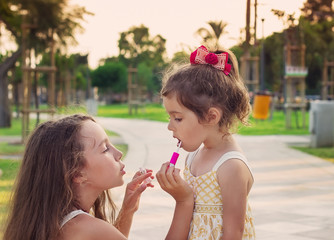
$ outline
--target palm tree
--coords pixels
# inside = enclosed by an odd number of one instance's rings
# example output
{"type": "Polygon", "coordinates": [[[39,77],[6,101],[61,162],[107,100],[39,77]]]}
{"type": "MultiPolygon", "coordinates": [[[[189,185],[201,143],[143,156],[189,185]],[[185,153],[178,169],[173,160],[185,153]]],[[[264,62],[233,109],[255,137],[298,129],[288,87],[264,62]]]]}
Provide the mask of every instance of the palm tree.
{"type": "Polygon", "coordinates": [[[210,26],[210,29],[204,28],[203,27],[198,29],[196,32],[196,34],[202,38],[202,43],[209,47],[210,47],[218,49],[222,46],[219,43],[220,38],[225,34],[228,32],[224,30],[228,24],[222,21],[210,21],[206,23],[210,26]]]}

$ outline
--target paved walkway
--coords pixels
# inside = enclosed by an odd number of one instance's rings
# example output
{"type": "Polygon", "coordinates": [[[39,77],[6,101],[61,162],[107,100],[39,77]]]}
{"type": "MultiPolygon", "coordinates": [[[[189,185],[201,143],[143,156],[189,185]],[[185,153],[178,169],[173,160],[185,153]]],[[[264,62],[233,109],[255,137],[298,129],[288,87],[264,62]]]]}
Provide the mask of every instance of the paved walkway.
{"type": "MultiPolygon", "coordinates": [[[[334,233],[334,165],[319,158],[291,149],[287,145],[307,145],[309,141],[309,136],[242,136],[236,135],[237,139],[243,148],[253,169],[255,177],[255,183],[250,196],[250,201],[255,219],[255,224],[258,240],[326,240],[333,239],[334,233]]],[[[163,162],[168,161],[177,144],[176,140],[172,138],[172,133],[168,131],[166,123],[137,120],[114,119],[98,118],[99,122],[107,129],[117,132],[129,146],[128,154],[124,160],[127,172],[125,181],[129,181],[136,170],[143,166],[157,171],[163,162]]],[[[157,240],[164,239],[173,215],[174,203],[173,199],[161,190],[155,179],[155,188],[146,190],[143,194],[139,211],[136,213],[130,237],[133,240],[145,240],[150,239],[157,240]]],[[[117,199],[117,203],[121,203],[124,187],[115,189],[114,194],[117,199]]],[[[183,168],[186,152],[181,150],[177,167],[183,168]]]]}
{"type": "MultiPolygon", "coordinates": [[[[236,135],[237,139],[243,148],[253,169],[255,177],[255,183],[250,195],[250,201],[255,219],[255,225],[258,240],[326,240],[333,239],[334,233],[334,165],[319,158],[288,148],[289,144],[295,145],[308,144],[309,136],[242,136],[236,135]]],[[[172,133],[168,131],[166,123],[136,120],[96,118],[105,128],[119,133],[125,143],[129,144],[129,151],[124,161],[127,173],[124,178],[126,182],[130,181],[134,173],[142,166],[152,169],[156,172],[164,161],[168,161],[177,144],[176,140],[172,138],[172,133]]],[[[135,216],[129,240],[159,240],[164,239],[169,227],[172,218],[174,207],[174,200],[161,189],[158,183],[154,180],[155,187],[144,192],[142,196],[140,208],[135,216]]],[[[113,192],[116,203],[120,206],[124,191],[124,187],[116,188],[113,192]]],[[[181,149],[177,167],[183,168],[185,158],[187,153],[181,149]]]]}

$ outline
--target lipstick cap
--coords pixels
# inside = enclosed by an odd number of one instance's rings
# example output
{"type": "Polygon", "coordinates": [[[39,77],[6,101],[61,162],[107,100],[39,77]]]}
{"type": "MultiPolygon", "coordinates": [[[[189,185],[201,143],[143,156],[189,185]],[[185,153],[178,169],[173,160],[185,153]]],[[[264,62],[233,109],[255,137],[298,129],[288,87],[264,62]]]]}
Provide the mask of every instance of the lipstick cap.
{"type": "Polygon", "coordinates": [[[170,163],[171,164],[175,165],[179,156],[179,153],[175,152],[173,152],[173,154],[171,158],[170,163]]]}

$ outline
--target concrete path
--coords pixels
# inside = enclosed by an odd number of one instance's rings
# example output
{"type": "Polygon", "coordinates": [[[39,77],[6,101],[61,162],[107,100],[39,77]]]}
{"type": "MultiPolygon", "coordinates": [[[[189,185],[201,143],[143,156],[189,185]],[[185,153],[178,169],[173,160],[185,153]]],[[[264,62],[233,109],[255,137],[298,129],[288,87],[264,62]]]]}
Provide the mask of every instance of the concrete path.
{"type": "MultiPolygon", "coordinates": [[[[253,211],[257,236],[257,240],[325,240],[334,239],[334,165],[319,158],[291,149],[287,145],[307,145],[309,141],[309,136],[242,136],[236,135],[237,139],[243,148],[253,169],[255,177],[255,183],[250,196],[250,201],[253,211]]],[[[117,132],[129,146],[129,151],[124,161],[126,168],[125,180],[127,183],[141,166],[152,169],[156,172],[164,161],[168,161],[177,144],[176,140],[172,138],[172,133],[167,130],[167,123],[136,120],[97,118],[100,123],[107,129],[117,132]]],[[[160,189],[158,183],[154,180],[155,188],[146,190],[143,194],[140,207],[134,218],[130,239],[135,240],[160,240],[164,238],[168,230],[173,215],[174,205],[174,200],[160,189]]],[[[117,204],[121,204],[122,197],[124,192],[124,187],[119,187],[113,193],[117,204]]],[[[186,152],[181,150],[177,167],[183,169],[186,152]]]]}

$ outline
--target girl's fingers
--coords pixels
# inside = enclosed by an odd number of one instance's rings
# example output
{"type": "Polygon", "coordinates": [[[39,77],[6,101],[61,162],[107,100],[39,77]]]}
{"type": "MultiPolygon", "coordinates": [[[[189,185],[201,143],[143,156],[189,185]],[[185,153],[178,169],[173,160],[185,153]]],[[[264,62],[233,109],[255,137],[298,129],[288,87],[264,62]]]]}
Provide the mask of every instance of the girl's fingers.
{"type": "Polygon", "coordinates": [[[169,166],[169,162],[167,162],[162,165],[161,169],[157,172],[156,176],[159,183],[161,187],[165,190],[171,189],[177,187],[178,181],[179,183],[182,179],[180,176],[180,169],[175,169],[175,167],[173,166],[169,166]]]}
{"type": "Polygon", "coordinates": [[[156,177],[160,185],[163,189],[166,188],[170,187],[169,181],[168,180],[166,176],[166,172],[169,165],[169,162],[164,163],[161,167],[161,169],[157,172],[156,177]]]}
{"type": "Polygon", "coordinates": [[[137,171],[133,177],[133,179],[134,179],[146,173],[150,173],[149,172],[153,173],[153,170],[149,169],[144,169],[143,167],[143,170],[145,171],[143,174],[142,170],[137,171]]]}
{"type": "Polygon", "coordinates": [[[166,177],[169,183],[173,186],[175,186],[176,183],[174,175],[176,170],[174,166],[169,166],[166,173],[166,177]]]}
{"type": "Polygon", "coordinates": [[[173,176],[176,184],[178,184],[183,180],[181,176],[180,175],[180,169],[176,168],[175,170],[174,168],[173,176]]]}
{"type": "Polygon", "coordinates": [[[152,171],[148,172],[144,174],[139,175],[136,173],[134,177],[130,183],[128,183],[132,186],[135,186],[142,183],[146,178],[154,178],[154,176],[152,176],[152,171]]]}

